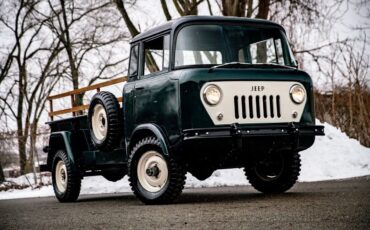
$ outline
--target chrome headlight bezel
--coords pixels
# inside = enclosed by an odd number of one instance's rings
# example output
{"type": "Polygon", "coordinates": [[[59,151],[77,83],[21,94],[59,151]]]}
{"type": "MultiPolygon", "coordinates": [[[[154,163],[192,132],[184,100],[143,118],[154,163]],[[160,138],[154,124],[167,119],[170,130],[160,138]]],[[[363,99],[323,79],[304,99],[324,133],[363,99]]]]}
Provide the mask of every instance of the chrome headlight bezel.
{"type": "Polygon", "coordinates": [[[297,104],[300,104],[304,102],[306,98],[306,91],[304,87],[302,85],[298,84],[294,84],[290,89],[290,97],[293,102],[297,104]]]}
{"type": "Polygon", "coordinates": [[[203,91],[203,98],[206,103],[211,106],[214,106],[220,103],[222,99],[222,93],[221,88],[214,84],[209,84],[211,85],[206,86],[203,91]],[[211,94],[213,93],[214,98],[211,98],[212,95],[211,94]]]}

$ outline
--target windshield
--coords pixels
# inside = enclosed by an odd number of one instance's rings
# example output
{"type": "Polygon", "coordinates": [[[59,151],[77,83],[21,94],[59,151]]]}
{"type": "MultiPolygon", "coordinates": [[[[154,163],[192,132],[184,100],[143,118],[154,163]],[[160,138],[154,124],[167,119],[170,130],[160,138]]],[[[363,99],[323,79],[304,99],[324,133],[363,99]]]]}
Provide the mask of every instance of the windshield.
{"type": "Polygon", "coordinates": [[[234,62],[253,64],[274,64],[290,66],[296,66],[296,63],[289,47],[284,33],[278,28],[261,28],[249,26],[221,25],[192,25],[182,28],[178,34],[177,38],[175,56],[175,67],[183,67],[197,65],[216,65],[234,62]]]}

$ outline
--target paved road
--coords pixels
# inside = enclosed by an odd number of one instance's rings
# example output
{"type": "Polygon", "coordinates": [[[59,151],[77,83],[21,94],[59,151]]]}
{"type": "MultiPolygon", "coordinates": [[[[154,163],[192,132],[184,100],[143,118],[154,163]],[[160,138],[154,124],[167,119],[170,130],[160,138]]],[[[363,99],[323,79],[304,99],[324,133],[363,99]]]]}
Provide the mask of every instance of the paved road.
{"type": "Polygon", "coordinates": [[[95,229],[110,229],[114,228],[129,229],[266,229],[370,229],[370,176],[356,179],[338,181],[307,183],[299,183],[287,193],[279,195],[264,195],[255,191],[250,187],[233,187],[190,189],[185,190],[178,203],[173,205],[151,206],[142,205],[132,194],[109,194],[89,196],[82,196],[77,203],[60,204],[53,198],[22,199],[0,201],[0,229],[74,229],[78,228],[95,229]]]}

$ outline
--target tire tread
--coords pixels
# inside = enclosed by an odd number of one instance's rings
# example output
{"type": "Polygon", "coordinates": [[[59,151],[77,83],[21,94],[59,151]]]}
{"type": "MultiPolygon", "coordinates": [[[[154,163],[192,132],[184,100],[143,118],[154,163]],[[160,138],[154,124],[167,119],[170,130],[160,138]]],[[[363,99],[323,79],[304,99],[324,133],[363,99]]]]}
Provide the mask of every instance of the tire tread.
{"type": "Polygon", "coordinates": [[[136,165],[134,165],[135,159],[136,154],[140,154],[140,149],[146,146],[150,146],[156,149],[161,149],[159,140],[156,137],[150,136],[142,139],[134,146],[131,152],[128,162],[128,167],[129,183],[131,188],[134,193],[143,203],[148,204],[164,204],[173,203],[179,197],[182,192],[184,188],[186,177],[186,173],[184,169],[170,156],[163,156],[167,159],[168,169],[170,173],[169,178],[169,183],[167,188],[165,192],[155,199],[149,199],[142,194],[137,187],[138,180],[136,174],[131,170],[136,170],[136,165]]]}

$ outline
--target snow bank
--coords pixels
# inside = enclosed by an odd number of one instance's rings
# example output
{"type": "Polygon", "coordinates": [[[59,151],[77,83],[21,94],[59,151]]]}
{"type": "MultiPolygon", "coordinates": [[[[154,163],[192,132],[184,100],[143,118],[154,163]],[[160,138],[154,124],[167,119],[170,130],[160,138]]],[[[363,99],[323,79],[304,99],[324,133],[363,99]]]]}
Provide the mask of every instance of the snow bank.
{"type": "Polygon", "coordinates": [[[302,167],[300,181],[314,181],[336,179],[340,179],[361,176],[370,175],[370,149],[363,146],[356,140],[348,137],[345,133],[327,123],[324,123],[325,129],[325,136],[321,137],[317,137],[313,146],[305,151],[301,152],[302,167]]]}
{"type": "MultiPolygon", "coordinates": [[[[322,137],[317,137],[314,145],[307,150],[301,152],[302,166],[302,170],[298,181],[314,181],[340,179],[368,175],[370,175],[370,149],[363,146],[356,140],[350,138],[338,129],[326,123],[324,123],[326,136],[322,137]]],[[[215,171],[211,177],[204,181],[199,181],[190,174],[187,175],[186,188],[202,187],[235,186],[238,185],[248,185],[242,169],[228,169],[215,171]]],[[[117,182],[110,182],[99,176],[93,177],[86,177],[82,182],[81,194],[112,193],[127,192],[131,192],[128,182],[127,177],[117,182]]],[[[48,185],[38,189],[27,188],[22,190],[9,190],[5,192],[0,192],[0,199],[9,199],[35,197],[54,196],[52,186],[48,185]]],[[[20,184],[29,184],[23,175],[22,177],[11,180],[20,184]]],[[[27,178],[32,182],[32,177],[30,173],[27,178]]]]}

